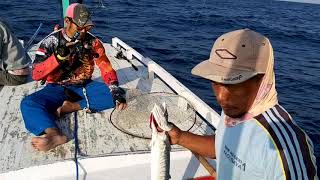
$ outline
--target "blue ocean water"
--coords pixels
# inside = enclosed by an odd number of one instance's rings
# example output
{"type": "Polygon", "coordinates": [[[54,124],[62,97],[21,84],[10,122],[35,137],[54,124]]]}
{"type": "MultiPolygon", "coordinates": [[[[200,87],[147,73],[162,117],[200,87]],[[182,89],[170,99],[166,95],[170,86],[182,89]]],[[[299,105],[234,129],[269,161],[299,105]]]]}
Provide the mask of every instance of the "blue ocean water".
{"type": "MultiPolygon", "coordinates": [[[[320,5],[267,0],[248,0],[244,1],[232,0],[197,0],[164,0],[160,1],[140,0],[83,0],[94,13],[93,18],[96,26],[93,32],[106,42],[110,42],[112,37],[119,37],[144,55],[149,57],[157,62],[217,111],[221,111],[215,100],[208,81],[192,76],[190,72],[195,65],[203,60],[208,59],[212,45],[215,39],[222,34],[229,31],[242,28],[251,28],[269,37],[275,52],[275,67],[277,87],[280,104],[284,106],[297,122],[307,133],[311,138],[314,144],[318,167],[320,167],[320,61],[320,5]]],[[[21,39],[28,40],[40,24],[44,24],[36,40],[40,40],[52,31],[54,25],[61,22],[59,0],[53,1],[40,0],[36,1],[30,0],[19,1],[15,0],[0,0],[0,17],[10,22],[15,32],[21,39]]]]}

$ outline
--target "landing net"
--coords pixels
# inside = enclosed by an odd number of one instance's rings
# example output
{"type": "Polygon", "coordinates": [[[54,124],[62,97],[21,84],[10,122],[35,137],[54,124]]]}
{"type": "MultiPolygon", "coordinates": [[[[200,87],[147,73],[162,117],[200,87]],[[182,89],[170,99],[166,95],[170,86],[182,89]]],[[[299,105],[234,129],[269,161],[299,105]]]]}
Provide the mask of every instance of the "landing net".
{"type": "Polygon", "coordinates": [[[186,99],[181,96],[172,93],[158,92],[154,92],[152,93],[142,94],[129,98],[128,102],[128,107],[124,110],[121,111],[114,109],[110,116],[110,121],[113,125],[117,129],[122,132],[135,137],[146,139],[151,139],[151,131],[149,123],[149,119],[151,111],[153,108],[155,103],[159,104],[166,103],[168,112],[168,117],[169,121],[173,123],[178,127],[183,130],[192,132],[196,130],[199,132],[199,127],[201,132],[205,133],[205,129],[203,129],[203,121],[197,115],[195,110],[192,106],[186,99]]]}

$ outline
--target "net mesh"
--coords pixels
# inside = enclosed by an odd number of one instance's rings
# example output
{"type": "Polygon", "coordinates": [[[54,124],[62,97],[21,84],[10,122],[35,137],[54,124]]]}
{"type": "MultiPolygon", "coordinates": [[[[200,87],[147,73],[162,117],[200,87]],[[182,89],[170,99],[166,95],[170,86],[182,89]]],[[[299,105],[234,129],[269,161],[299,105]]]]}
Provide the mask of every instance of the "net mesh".
{"type": "Polygon", "coordinates": [[[155,93],[141,94],[130,98],[127,103],[128,103],[128,107],[124,110],[120,111],[116,110],[113,111],[110,117],[111,123],[119,130],[125,133],[133,136],[147,139],[151,138],[151,130],[149,127],[149,121],[150,113],[153,108],[155,103],[159,104],[166,103],[168,112],[168,117],[169,121],[175,124],[176,126],[185,131],[196,132],[197,134],[201,134],[205,133],[205,129],[203,121],[196,115],[196,111],[194,109],[186,99],[178,95],[170,93],[157,92],[155,93]]]}

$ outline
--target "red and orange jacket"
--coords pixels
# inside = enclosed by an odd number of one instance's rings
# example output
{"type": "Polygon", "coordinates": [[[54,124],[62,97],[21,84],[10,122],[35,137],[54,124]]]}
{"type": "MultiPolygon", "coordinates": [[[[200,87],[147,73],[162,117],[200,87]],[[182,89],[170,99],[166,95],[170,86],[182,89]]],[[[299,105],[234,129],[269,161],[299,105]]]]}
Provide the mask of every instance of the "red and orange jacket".
{"type": "Polygon", "coordinates": [[[99,39],[88,33],[86,33],[85,37],[79,42],[75,45],[70,48],[70,55],[68,61],[62,66],[58,61],[56,57],[54,52],[58,46],[62,46],[71,41],[71,40],[64,32],[64,30],[59,30],[61,31],[55,32],[45,39],[41,44],[36,53],[36,56],[34,62],[32,74],[32,78],[37,81],[42,80],[46,81],[48,83],[71,84],[82,84],[87,81],[91,79],[94,69],[95,63],[99,68],[101,73],[101,77],[107,85],[113,84],[118,85],[117,75],[105,53],[105,49],[99,39]]]}

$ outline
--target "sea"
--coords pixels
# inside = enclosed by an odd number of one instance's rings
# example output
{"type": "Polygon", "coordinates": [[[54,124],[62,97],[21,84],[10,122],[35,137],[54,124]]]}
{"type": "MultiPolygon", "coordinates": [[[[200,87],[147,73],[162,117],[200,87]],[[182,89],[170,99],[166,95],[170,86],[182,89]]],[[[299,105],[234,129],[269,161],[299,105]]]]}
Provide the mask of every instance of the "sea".
{"type": "MultiPolygon", "coordinates": [[[[111,37],[118,37],[145,56],[149,57],[158,63],[209,105],[217,111],[221,111],[216,101],[209,82],[203,79],[191,75],[191,69],[200,62],[209,58],[211,48],[216,38],[229,31],[244,28],[250,28],[268,37],[273,45],[275,58],[276,87],[280,104],[288,111],[297,123],[310,137],[313,142],[319,173],[320,161],[320,4],[313,4],[268,0],[163,0],[159,1],[151,0],[84,0],[91,11],[95,27],[92,32],[105,42],[111,43],[111,37]]],[[[27,42],[42,22],[42,26],[34,42],[38,42],[53,30],[54,24],[62,24],[60,0],[0,0],[0,18],[7,20],[11,25],[16,35],[27,42]]]]}

